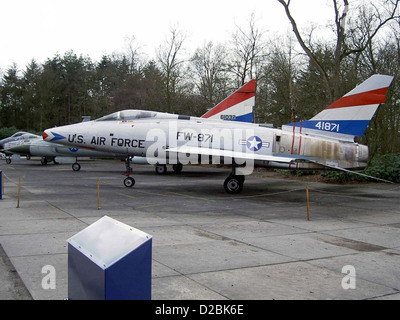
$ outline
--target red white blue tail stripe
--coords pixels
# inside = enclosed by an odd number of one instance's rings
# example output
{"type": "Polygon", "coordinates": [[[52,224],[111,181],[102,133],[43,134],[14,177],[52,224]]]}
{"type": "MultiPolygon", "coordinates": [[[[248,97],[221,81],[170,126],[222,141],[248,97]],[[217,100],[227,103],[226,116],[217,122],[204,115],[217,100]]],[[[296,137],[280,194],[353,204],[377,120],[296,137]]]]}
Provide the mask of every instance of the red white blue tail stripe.
{"type": "Polygon", "coordinates": [[[380,104],[385,103],[386,99],[386,93],[393,79],[393,76],[381,75],[374,75],[371,77],[308,121],[305,121],[288,124],[281,128],[288,131],[294,130],[296,132],[326,136],[330,136],[353,141],[355,136],[362,136],[380,104]]]}
{"type": "Polygon", "coordinates": [[[237,121],[246,122],[253,122],[253,110],[255,103],[256,84],[256,80],[253,79],[217,105],[201,117],[203,118],[225,120],[237,121]]]}

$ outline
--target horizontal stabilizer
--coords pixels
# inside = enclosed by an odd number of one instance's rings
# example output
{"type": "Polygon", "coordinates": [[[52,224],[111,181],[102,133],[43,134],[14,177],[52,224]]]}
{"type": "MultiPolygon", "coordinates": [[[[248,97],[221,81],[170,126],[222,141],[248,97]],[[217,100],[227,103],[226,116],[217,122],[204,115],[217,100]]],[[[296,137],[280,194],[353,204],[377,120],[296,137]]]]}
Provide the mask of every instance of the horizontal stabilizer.
{"type": "Polygon", "coordinates": [[[347,169],[336,166],[330,165],[325,163],[321,163],[317,161],[313,161],[311,160],[309,161],[320,165],[323,166],[340,171],[357,175],[372,179],[383,182],[388,183],[394,184],[394,182],[387,180],[375,177],[358,172],[349,170],[347,169]]]}

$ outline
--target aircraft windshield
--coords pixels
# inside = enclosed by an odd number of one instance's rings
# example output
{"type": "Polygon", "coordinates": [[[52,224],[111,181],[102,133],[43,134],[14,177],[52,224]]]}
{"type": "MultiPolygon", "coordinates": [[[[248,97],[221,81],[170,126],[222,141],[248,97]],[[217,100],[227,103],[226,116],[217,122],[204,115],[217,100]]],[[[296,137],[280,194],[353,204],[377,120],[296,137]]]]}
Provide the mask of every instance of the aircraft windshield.
{"type": "Polygon", "coordinates": [[[97,121],[115,121],[132,120],[141,119],[160,118],[164,118],[177,117],[176,115],[172,115],[155,112],[142,110],[123,110],[125,111],[120,111],[107,115],[96,120],[97,121]]]}
{"type": "Polygon", "coordinates": [[[124,110],[107,115],[96,120],[97,121],[111,121],[116,120],[120,121],[125,120],[131,120],[148,118],[152,118],[156,117],[157,113],[155,112],[146,111],[140,110],[124,110]]]}

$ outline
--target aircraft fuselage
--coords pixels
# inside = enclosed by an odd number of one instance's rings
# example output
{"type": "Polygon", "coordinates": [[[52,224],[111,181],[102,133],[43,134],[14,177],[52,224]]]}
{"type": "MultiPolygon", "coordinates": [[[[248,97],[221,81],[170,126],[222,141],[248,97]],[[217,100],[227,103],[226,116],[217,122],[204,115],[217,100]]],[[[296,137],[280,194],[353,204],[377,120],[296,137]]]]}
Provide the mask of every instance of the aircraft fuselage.
{"type": "MultiPolygon", "coordinates": [[[[202,162],[209,163],[209,158],[205,155],[199,158],[199,154],[180,153],[175,151],[183,147],[201,150],[209,149],[231,151],[233,155],[240,153],[254,154],[254,166],[300,169],[323,168],[319,164],[311,162],[284,163],[272,161],[267,157],[261,161],[259,156],[269,156],[294,157],[314,159],[318,162],[343,168],[361,168],[367,166],[368,152],[368,147],[351,142],[342,142],[338,140],[301,134],[282,130],[264,127],[254,124],[202,119],[203,118],[187,117],[180,119],[176,115],[176,119],[153,119],[93,121],[49,129],[44,132],[44,140],[74,147],[121,154],[131,157],[139,156],[154,159],[155,163],[162,164],[190,163],[197,164],[202,162]]],[[[215,163],[228,162],[230,157],[226,157],[216,154],[213,158],[215,163]]]]}

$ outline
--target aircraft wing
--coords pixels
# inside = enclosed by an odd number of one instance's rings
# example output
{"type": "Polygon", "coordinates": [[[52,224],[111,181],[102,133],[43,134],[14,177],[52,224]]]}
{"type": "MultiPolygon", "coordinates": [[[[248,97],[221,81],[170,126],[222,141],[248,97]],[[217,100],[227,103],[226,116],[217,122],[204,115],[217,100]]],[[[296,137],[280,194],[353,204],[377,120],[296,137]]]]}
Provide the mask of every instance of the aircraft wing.
{"type": "Polygon", "coordinates": [[[244,152],[228,150],[214,149],[212,148],[200,147],[182,146],[180,147],[170,148],[167,150],[168,152],[184,154],[223,157],[238,159],[258,161],[271,161],[290,164],[302,160],[308,160],[311,158],[298,155],[270,155],[258,154],[251,152],[244,152]]]}

